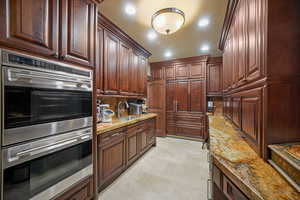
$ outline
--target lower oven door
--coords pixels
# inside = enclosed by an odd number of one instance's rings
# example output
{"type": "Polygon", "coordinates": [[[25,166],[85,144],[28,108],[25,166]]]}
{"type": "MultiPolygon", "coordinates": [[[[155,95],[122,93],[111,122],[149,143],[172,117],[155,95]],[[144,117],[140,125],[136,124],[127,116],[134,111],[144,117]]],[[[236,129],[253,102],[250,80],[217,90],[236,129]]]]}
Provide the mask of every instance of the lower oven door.
{"type": "MultiPolygon", "coordinates": [[[[48,200],[53,198],[66,190],[84,178],[92,174],[92,140],[90,139],[85,141],[52,153],[6,168],[4,166],[3,175],[3,192],[2,190],[3,200],[48,200]]],[[[81,136],[83,140],[87,138],[87,136],[81,136]]],[[[56,144],[58,148],[63,145],[56,144]]],[[[67,145],[67,141],[63,143],[67,145]]]]}

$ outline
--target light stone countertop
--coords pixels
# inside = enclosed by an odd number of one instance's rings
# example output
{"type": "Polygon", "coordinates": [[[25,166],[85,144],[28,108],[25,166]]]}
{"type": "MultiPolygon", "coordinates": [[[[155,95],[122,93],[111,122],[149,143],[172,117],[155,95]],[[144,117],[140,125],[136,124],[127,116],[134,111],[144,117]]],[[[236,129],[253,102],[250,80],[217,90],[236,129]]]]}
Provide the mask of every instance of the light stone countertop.
{"type": "Polygon", "coordinates": [[[127,121],[122,121],[115,119],[111,122],[113,123],[98,123],[97,126],[97,133],[98,135],[110,131],[127,126],[134,124],[138,122],[142,121],[156,117],[157,117],[157,114],[151,113],[147,113],[149,114],[143,114],[140,116],[134,119],[127,121]]]}

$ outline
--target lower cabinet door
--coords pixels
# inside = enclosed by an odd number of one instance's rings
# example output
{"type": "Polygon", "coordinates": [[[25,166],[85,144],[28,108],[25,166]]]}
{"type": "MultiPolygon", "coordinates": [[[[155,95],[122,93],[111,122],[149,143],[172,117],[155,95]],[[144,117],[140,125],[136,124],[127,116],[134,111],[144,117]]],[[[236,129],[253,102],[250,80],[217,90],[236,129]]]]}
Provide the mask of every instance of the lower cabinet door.
{"type": "Polygon", "coordinates": [[[126,165],[126,161],[125,156],[126,158],[125,149],[126,149],[125,142],[125,137],[120,137],[115,139],[113,139],[109,142],[108,142],[104,145],[99,147],[98,154],[98,167],[99,171],[98,175],[99,181],[99,187],[100,187],[106,183],[110,182],[110,181],[121,173],[125,169],[126,165]]]}
{"type": "Polygon", "coordinates": [[[93,176],[90,176],[76,185],[68,191],[63,194],[57,198],[55,199],[58,200],[89,200],[93,198],[93,176]]]}
{"type": "Polygon", "coordinates": [[[144,151],[147,147],[147,134],[148,130],[145,130],[140,133],[141,141],[141,151],[144,151]]]}
{"type": "Polygon", "coordinates": [[[138,141],[137,132],[133,131],[134,132],[127,132],[127,164],[130,164],[135,161],[138,157],[138,141]]]}

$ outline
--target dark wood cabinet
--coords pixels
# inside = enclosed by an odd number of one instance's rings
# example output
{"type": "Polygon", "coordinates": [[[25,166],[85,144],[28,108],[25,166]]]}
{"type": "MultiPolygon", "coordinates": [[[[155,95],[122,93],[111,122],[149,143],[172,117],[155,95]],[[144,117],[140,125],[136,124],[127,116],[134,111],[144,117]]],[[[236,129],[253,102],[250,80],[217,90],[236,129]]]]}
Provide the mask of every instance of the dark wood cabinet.
{"type": "Polygon", "coordinates": [[[102,134],[97,136],[97,140],[98,145],[97,149],[98,177],[98,189],[101,190],[108,186],[111,183],[125,170],[146,152],[152,146],[156,146],[156,139],[155,135],[156,129],[156,118],[152,118],[144,121],[138,122],[132,125],[126,126],[122,128],[108,132],[102,134]]]}
{"type": "Polygon", "coordinates": [[[125,137],[126,133],[123,129],[119,129],[100,135],[98,138],[98,186],[100,187],[106,183],[112,180],[120,174],[122,173],[126,166],[126,142],[125,137]]]}
{"type": "Polygon", "coordinates": [[[0,2],[0,14],[1,12],[0,21],[0,42],[2,45],[27,51],[47,56],[54,56],[58,57],[59,16],[59,0],[42,0],[38,1],[32,0],[9,0],[0,2]]]}
{"type": "Polygon", "coordinates": [[[84,0],[80,1],[74,0],[69,0],[65,1],[62,1],[61,8],[62,12],[61,21],[61,60],[69,61],[92,67],[94,66],[94,62],[95,38],[95,28],[97,12],[96,5],[93,1],[89,0],[84,0]]]}
{"type": "Polygon", "coordinates": [[[105,30],[104,33],[104,93],[107,94],[118,94],[119,92],[119,44],[120,42],[118,38],[113,34],[108,31],[105,30]]]}
{"type": "MultiPolygon", "coordinates": [[[[207,65],[207,95],[210,96],[222,96],[223,88],[223,76],[222,57],[216,57],[214,58],[210,58],[207,65]]],[[[229,72],[224,72],[227,73],[229,72]]]]}
{"type": "Polygon", "coordinates": [[[171,66],[166,66],[165,69],[165,79],[168,80],[174,80],[175,78],[175,68],[172,64],[171,66]]]}
{"type": "Polygon", "coordinates": [[[199,79],[200,78],[205,79],[206,77],[206,72],[205,67],[206,69],[206,63],[204,62],[195,62],[197,63],[192,63],[188,65],[189,67],[189,77],[191,78],[195,78],[199,79]]]}
{"type": "Polygon", "coordinates": [[[126,44],[122,42],[120,44],[120,56],[119,75],[119,82],[120,94],[123,95],[129,95],[131,91],[130,78],[129,72],[131,65],[130,67],[131,61],[131,51],[130,47],[126,44]]]}
{"type": "MultiPolygon", "coordinates": [[[[99,93],[97,94],[101,96],[103,95],[110,96],[124,96],[128,97],[137,96],[141,97],[146,96],[147,84],[147,76],[148,58],[151,54],[139,45],[103,15],[99,14],[98,21],[99,22],[98,27],[103,27],[104,31],[103,38],[103,69],[103,74],[99,74],[100,70],[96,71],[96,77],[104,77],[103,86],[104,90],[103,94],[99,93]]],[[[102,90],[97,88],[99,92],[102,90]]],[[[100,41],[102,39],[97,39],[100,41]]]]}
{"type": "Polygon", "coordinates": [[[155,67],[151,67],[151,80],[155,81],[156,80],[163,80],[164,78],[164,68],[160,66],[153,66],[155,67]]]}
{"type": "Polygon", "coordinates": [[[2,14],[0,18],[1,23],[0,28],[0,45],[3,46],[21,50],[43,56],[51,57],[60,61],[65,61],[89,67],[95,67],[96,25],[97,7],[95,2],[90,0],[84,0],[80,1],[74,0],[68,0],[64,1],[52,0],[47,1],[45,0],[36,1],[30,0],[8,0],[0,2],[0,10],[2,14]]]}
{"type": "Polygon", "coordinates": [[[175,75],[176,79],[185,79],[189,78],[189,65],[184,63],[185,64],[181,64],[182,63],[178,64],[175,64],[175,75]]]}
{"type": "Polygon", "coordinates": [[[96,82],[97,94],[103,94],[104,92],[104,66],[103,59],[104,53],[103,55],[104,44],[104,40],[103,42],[104,36],[104,31],[103,27],[99,26],[98,25],[97,32],[97,38],[98,38],[96,46],[96,63],[95,76],[96,82]]]}
{"type": "Polygon", "coordinates": [[[89,200],[93,199],[93,177],[91,176],[83,180],[77,184],[69,190],[55,199],[56,200],[89,200]]]}
{"type": "MultiPolygon", "coordinates": [[[[200,139],[206,139],[207,135],[205,126],[206,104],[206,69],[207,57],[194,57],[155,63],[151,63],[151,69],[152,75],[156,75],[159,69],[163,69],[164,74],[159,76],[166,80],[166,96],[164,100],[166,105],[166,131],[168,135],[175,135],[185,137],[190,137],[200,139]]],[[[149,99],[150,104],[156,99],[149,99]]]]}

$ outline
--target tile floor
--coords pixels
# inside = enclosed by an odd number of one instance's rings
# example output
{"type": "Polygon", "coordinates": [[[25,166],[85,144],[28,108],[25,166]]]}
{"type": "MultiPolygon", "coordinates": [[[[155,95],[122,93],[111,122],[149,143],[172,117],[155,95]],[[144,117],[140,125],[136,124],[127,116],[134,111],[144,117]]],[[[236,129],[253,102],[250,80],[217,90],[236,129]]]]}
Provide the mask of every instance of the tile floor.
{"type": "Polygon", "coordinates": [[[100,193],[99,200],[207,200],[207,185],[208,173],[207,150],[201,150],[202,143],[193,141],[171,138],[158,138],[157,147],[153,148],[149,151],[139,160],[126,171],[112,184],[100,193]]]}

